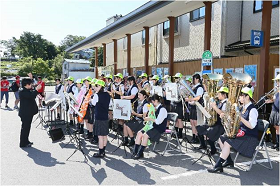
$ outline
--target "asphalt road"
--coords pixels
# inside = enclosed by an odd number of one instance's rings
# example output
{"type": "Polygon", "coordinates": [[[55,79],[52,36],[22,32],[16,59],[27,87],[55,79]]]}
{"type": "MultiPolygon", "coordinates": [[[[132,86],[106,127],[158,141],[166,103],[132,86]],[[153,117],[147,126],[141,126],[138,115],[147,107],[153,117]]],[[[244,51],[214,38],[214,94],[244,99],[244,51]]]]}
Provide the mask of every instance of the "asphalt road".
{"type": "MultiPolygon", "coordinates": [[[[183,152],[171,151],[162,156],[163,151],[166,143],[164,137],[156,147],[157,152],[146,149],[145,154],[145,158],[140,160],[134,160],[130,158],[131,153],[129,151],[126,156],[123,147],[114,152],[118,145],[118,140],[113,140],[115,134],[110,134],[106,157],[103,159],[95,159],[91,155],[99,150],[97,146],[83,140],[83,148],[89,160],[86,164],[82,153],[78,150],[67,162],[66,159],[75,151],[75,146],[71,143],[65,147],[64,146],[69,140],[68,135],[64,141],[53,143],[47,133],[47,129],[40,125],[36,128],[39,123],[39,119],[35,120],[37,115],[33,117],[35,121],[32,125],[30,136],[30,141],[34,142],[33,147],[23,149],[19,148],[19,139],[21,123],[17,110],[3,108],[2,103],[1,114],[1,185],[95,185],[99,184],[106,185],[128,185],[143,184],[148,185],[152,184],[163,185],[279,185],[279,153],[269,147],[269,153],[272,159],[273,170],[269,170],[259,165],[254,165],[249,173],[244,170],[251,159],[240,156],[237,161],[238,163],[235,168],[225,168],[223,173],[211,174],[205,170],[211,165],[207,156],[205,156],[199,161],[196,164],[192,165],[195,159],[200,157],[201,151],[194,150],[189,143],[186,150],[184,142],[182,148],[183,152]]],[[[266,155],[262,149],[258,159],[265,162],[266,155]]],[[[9,106],[13,108],[14,97],[13,93],[10,93],[10,101],[9,106]]],[[[187,134],[190,139],[190,125],[188,125],[188,130],[187,134]]],[[[47,91],[53,90],[53,87],[47,87],[47,91]]],[[[232,157],[235,157],[236,152],[232,152],[232,157]]],[[[218,159],[218,153],[213,158],[218,159]]]]}

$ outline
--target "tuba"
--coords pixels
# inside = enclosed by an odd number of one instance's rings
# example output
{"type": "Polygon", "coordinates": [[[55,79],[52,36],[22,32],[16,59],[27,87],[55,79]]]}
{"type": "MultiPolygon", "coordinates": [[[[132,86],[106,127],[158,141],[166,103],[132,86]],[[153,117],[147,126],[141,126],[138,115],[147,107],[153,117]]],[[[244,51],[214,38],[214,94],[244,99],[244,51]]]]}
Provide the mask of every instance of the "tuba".
{"type": "Polygon", "coordinates": [[[204,74],[202,77],[204,81],[204,83],[206,87],[206,91],[203,96],[204,101],[204,105],[206,110],[212,117],[210,118],[206,118],[206,119],[208,126],[212,126],[216,123],[217,119],[217,115],[215,110],[212,107],[211,109],[210,103],[216,101],[215,99],[219,81],[222,80],[223,76],[224,75],[216,74],[204,74]]]}
{"type": "Polygon", "coordinates": [[[252,81],[252,78],[247,74],[241,73],[237,73],[231,72],[233,73],[227,73],[223,75],[225,82],[224,86],[227,86],[229,90],[228,96],[228,100],[226,104],[226,109],[224,113],[225,114],[223,118],[222,117],[221,122],[224,127],[226,134],[229,138],[235,138],[236,134],[237,134],[240,127],[240,116],[239,105],[238,101],[241,90],[244,86],[252,81]]]}

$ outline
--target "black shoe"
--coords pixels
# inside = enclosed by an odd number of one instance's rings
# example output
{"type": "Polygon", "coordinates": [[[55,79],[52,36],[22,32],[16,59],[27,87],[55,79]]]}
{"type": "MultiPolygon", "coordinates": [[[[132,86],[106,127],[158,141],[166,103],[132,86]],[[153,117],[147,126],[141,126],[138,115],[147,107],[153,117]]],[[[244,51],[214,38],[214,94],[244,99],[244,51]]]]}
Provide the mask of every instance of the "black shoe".
{"type": "Polygon", "coordinates": [[[219,172],[223,172],[223,167],[215,167],[217,168],[214,167],[212,168],[208,168],[207,171],[211,173],[215,173],[219,171],[219,172]]]}
{"type": "Polygon", "coordinates": [[[121,144],[121,146],[127,146],[128,145],[128,141],[123,141],[121,144]]]}
{"type": "Polygon", "coordinates": [[[197,137],[195,138],[194,138],[189,142],[192,143],[196,143],[194,144],[199,143],[199,141],[197,137]]]}
{"type": "Polygon", "coordinates": [[[144,158],[144,154],[143,152],[140,156],[139,153],[135,155],[133,159],[138,160],[136,159],[144,158]]]}
{"type": "Polygon", "coordinates": [[[217,153],[217,152],[216,148],[215,150],[211,150],[210,154],[213,155],[217,153]]]}
{"type": "Polygon", "coordinates": [[[84,129],[80,130],[79,129],[78,134],[84,134],[84,130],[82,130],[84,129]]]}
{"type": "Polygon", "coordinates": [[[91,135],[86,134],[84,137],[84,139],[89,140],[93,138],[93,136],[91,135]]]}
{"type": "Polygon", "coordinates": [[[274,145],[270,148],[275,149],[279,148],[279,144],[276,144],[274,145]]]}
{"type": "Polygon", "coordinates": [[[134,159],[137,154],[138,153],[133,153],[131,156],[132,159],[134,159]]]}
{"type": "Polygon", "coordinates": [[[34,145],[32,144],[34,143],[29,141],[29,144],[32,145],[34,145]]]}
{"type": "Polygon", "coordinates": [[[130,141],[127,146],[131,146],[135,145],[135,141],[130,141]]]}
{"type": "Polygon", "coordinates": [[[89,140],[91,144],[98,144],[98,141],[93,139],[93,138],[89,140]]]}
{"type": "Polygon", "coordinates": [[[95,153],[94,152],[93,157],[98,158],[104,158],[105,157],[105,153],[99,154],[101,153],[95,153]]]}
{"type": "Polygon", "coordinates": [[[224,167],[234,167],[234,162],[233,161],[229,162],[225,161],[227,162],[223,162],[225,163],[221,166],[224,167]]]}

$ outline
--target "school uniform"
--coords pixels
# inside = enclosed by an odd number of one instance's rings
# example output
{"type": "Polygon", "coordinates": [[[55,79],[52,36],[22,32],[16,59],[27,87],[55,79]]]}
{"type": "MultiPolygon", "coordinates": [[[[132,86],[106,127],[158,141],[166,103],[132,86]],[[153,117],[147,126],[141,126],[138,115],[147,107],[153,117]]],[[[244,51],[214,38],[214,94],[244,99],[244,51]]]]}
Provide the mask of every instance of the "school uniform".
{"type": "Polygon", "coordinates": [[[246,125],[241,122],[240,123],[240,129],[244,132],[243,136],[234,138],[229,138],[225,136],[221,136],[220,138],[222,142],[222,143],[226,142],[231,145],[231,147],[235,149],[237,151],[244,156],[251,158],[253,155],[255,151],[255,149],[259,142],[258,137],[258,121],[257,123],[258,114],[257,110],[254,105],[251,102],[243,106],[243,109],[241,109],[241,114],[244,119],[250,122],[250,123],[253,128],[253,129],[248,128],[246,125]]]}
{"type": "Polygon", "coordinates": [[[94,135],[101,136],[107,136],[109,133],[108,113],[108,111],[110,100],[110,95],[106,92],[99,92],[95,94],[91,102],[95,107],[94,112],[95,122],[93,131],[94,135]]]}
{"type": "MultiPolygon", "coordinates": [[[[199,83],[195,85],[194,84],[193,92],[195,93],[195,97],[200,96],[202,97],[197,101],[203,106],[203,97],[204,91],[203,86],[199,83]]],[[[197,116],[198,112],[197,114],[198,111],[195,104],[190,104],[190,119],[195,120],[197,120],[197,116]]]]}
{"type": "Polygon", "coordinates": [[[270,116],[269,121],[272,125],[279,126],[279,92],[277,92],[274,96],[274,101],[272,106],[272,110],[270,116]]]}

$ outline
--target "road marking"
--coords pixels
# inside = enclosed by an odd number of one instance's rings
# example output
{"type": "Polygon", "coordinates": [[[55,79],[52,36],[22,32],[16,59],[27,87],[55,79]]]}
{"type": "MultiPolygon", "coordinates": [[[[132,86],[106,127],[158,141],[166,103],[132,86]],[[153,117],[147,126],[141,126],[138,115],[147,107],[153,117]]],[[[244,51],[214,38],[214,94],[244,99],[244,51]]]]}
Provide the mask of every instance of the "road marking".
{"type": "MultiPolygon", "coordinates": [[[[160,178],[163,180],[170,180],[177,179],[177,178],[190,176],[196,174],[207,172],[207,169],[201,169],[197,171],[187,171],[189,172],[179,174],[173,175],[162,177],[160,178]]],[[[270,157],[271,161],[276,161],[280,162],[280,158],[279,156],[277,157],[270,157]]],[[[252,162],[250,161],[246,161],[248,162],[235,163],[238,165],[248,165],[252,162]]],[[[268,159],[261,159],[256,161],[259,163],[261,163],[268,162],[268,159]]]]}

